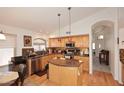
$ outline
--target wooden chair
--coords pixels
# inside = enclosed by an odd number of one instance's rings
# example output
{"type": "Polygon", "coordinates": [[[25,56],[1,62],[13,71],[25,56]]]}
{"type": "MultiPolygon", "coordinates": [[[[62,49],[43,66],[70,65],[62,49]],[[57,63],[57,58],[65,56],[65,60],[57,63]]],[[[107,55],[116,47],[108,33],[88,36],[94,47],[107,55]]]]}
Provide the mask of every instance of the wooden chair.
{"type": "Polygon", "coordinates": [[[109,65],[109,51],[107,50],[101,50],[99,54],[99,59],[100,65],[103,61],[106,65],[109,65]]]}

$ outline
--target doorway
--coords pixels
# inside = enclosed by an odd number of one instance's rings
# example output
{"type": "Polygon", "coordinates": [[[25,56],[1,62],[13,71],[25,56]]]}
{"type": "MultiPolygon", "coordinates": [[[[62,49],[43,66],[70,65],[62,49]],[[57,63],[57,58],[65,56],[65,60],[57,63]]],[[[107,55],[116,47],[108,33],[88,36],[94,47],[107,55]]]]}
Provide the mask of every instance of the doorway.
{"type": "Polygon", "coordinates": [[[92,50],[93,54],[92,59],[93,57],[92,61],[93,59],[93,71],[99,71],[104,72],[111,73],[111,72],[114,68],[113,69],[114,65],[114,26],[112,22],[110,21],[108,21],[104,20],[106,21],[102,21],[95,23],[92,27],[92,50]]]}

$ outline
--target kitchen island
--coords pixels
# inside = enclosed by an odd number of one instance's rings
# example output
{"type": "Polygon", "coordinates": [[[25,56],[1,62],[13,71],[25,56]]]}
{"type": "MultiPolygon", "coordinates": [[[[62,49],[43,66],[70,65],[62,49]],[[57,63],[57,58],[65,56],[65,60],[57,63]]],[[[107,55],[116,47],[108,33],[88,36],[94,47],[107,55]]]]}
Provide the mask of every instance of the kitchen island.
{"type": "Polygon", "coordinates": [[[53,59],[55,57],[63,57],[63,55],[61,54],[46,54],[44,55],[39,55],[27,58],[27,63],[26,61],[27,67],[27,75],[30,76],[38,72],[46,70],[45,69],[46,65],[47,65],[49,60],[53,59]]]}
{"type": "Polygon", "coordinates": [[[82,68],[83,62],[81,61],[76,60],[72,59],[68,60],[68,59],[61,58],[63,59],[53,59],[49,61],[49,81],[53,82],[59,85],[66,86],[74,86],[81,85],[82,83],[82,72],[83,72],[82,68]]]}

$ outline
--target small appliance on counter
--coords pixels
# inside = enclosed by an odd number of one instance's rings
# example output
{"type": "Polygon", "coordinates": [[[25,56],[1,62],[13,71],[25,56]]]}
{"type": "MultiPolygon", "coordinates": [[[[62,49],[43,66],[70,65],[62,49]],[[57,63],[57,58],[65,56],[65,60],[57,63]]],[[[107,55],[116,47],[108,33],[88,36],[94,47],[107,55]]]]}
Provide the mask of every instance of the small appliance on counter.
{"type": "Polygon", "coordinates": [[[84,55],[84,51],[82,49],[80,52],[80,56],[83,56],[84,55]]]}
{"type": "Polygon", "coordinates": [[[65,58],[70,59],[72,59],[74,57],[75,49],[73,48],[66,48],[64,52],[64,54],[65,58]]]}
{"type": "Polygon", "coordinates": [[[49,54],[52,54],[53,50],[52,52],[52,49],[49,48],[48,51],[49,54]]]}
{"type": "Polygon", "coordinates": [[[89,54],[89,50],[87,49],[85,49],[84,54],[88,55],[89,54]]]}
{"type": "Polygon", "coordinates": [[[89,49],[88,48],[86,49],[82,49],[80,52],[80,56],[89,56],[89,49]]]}
{"type": "Polygon", "coordinates": [[[74,58],[74,54],[72,53],[67,53],[65,54],[64,55],[65,59],[73,59],[74,58]]]}

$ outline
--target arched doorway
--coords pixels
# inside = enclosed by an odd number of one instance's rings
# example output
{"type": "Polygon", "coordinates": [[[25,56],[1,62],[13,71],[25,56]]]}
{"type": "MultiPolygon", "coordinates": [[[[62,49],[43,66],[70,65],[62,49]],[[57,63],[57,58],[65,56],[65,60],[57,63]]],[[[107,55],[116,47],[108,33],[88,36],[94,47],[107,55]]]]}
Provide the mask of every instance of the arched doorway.
{"type": "Polygon", "coordinates": [[[93,53],[92,58],[92,63],[93,71],[99,71],[111,73],[114,73],[114,60],[115,62],[114,57],[115,57],[114,52],[115,51],[114,48],[115,50],[114,45],[114,23],[110,21],[106,20],[102,20],[104,21],[100,21],[94,24],[93,23],[91,30],[92,28],[92,55],[93,53]]]}

